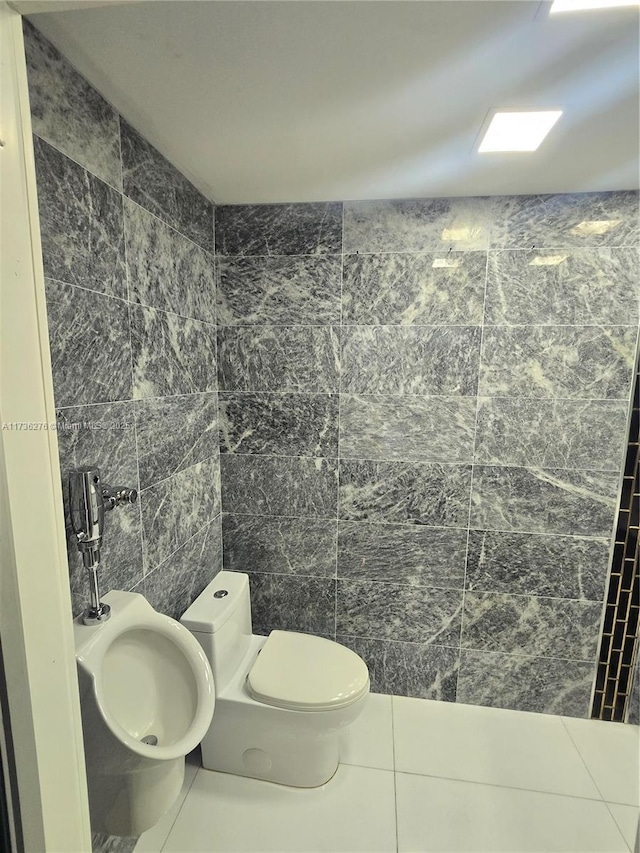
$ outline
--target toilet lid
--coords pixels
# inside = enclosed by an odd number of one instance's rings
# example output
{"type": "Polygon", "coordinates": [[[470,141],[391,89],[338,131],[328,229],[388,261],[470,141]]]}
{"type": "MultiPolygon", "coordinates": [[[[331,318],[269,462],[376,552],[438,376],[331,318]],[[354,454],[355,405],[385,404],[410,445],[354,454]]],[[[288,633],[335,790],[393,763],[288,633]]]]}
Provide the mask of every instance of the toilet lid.
{"type": "Polygon", "coordinates": [[[273,631],[268,638],[247,677],[249,689],[254,698],[267,704],[289,709],[315,711],[337,709],[351,704],[369,691],[369,678],[367,666],[355,652],[335,642],[320,637],[293,632],[273,631]]]}

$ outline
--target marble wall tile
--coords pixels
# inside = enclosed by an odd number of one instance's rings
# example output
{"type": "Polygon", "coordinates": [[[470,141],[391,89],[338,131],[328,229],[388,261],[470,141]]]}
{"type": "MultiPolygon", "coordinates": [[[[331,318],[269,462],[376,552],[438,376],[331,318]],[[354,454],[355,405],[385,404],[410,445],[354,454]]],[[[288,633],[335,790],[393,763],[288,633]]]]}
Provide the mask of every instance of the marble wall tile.
{"type": "Polygon", "coordinates": [[[161,480],[218,454],[218,421],[217,396],[214,392],[190,395],[140,400],[135,402],[135,418],[141,489],[145,488],[161,480]]]}
{"type": "Polygon", "coordinates": [[[48,144],[34,136],[34,148],[44,272],[47,277],[125,299],[127,295],[123,227],[122,197],[116,191],[48,144]]]}
{"type": "Polygon", "coordinates": [[[482,323],[487,260],[486,252],[419,253],[417,254],[353,254],[344,256],[343,307],[343,322],[347,324],[368,325],[446,325],[451,324],[478,325],[482,323]]]}
{"type": "Polygon", "coordinates": [[[569,194],[517,196],[510,198],[506,213],[505,226],[500,234],[494,234],[493,245],[515,248],[557,248],[613,246],[637,246],[640,236],[638,232],[638,191],[621,191],[569,194]]]}
{"type": "Polygon", "coordinates": [[[213,204],[206,198],[164,157],[126,122],[120,119],[124,194],[162,219],[208,251],[213,251],[213,204]]]}
{"type": "Polygon", "coordinates": [[[600,601],[603,597],[609,560],[609,542],[607,538],[591,539],[564,536],[470,530],[469,535],[466,574],[466,585],[469,590],[502,593],[524,594],[582,600],[600,601]]]}
{"type": "Polygon", "coordinates": [[[97,464],[106,483],[123,484],[139,489],[133,402],[112,403],[80,406],[58,409],[56,414],[58,449],[65,493],[69,468],[97,464]]]}
{"type": "Polygon", "coordinates": [[[124,301],[54,281],[45,281],[47,309],[55,401],[58,407],[130,399],[132,394],[131,357],[128,308],[124,301]]]}
{"type": "Polygon", "coordinates": [[[586,327],[550,326],[493,327],[487,325],[484,330],[478,392],[482,396],[513,396],[597,399],[628,399],[636,345],[636,329],[632,327],[586,327]]]}
{"type": "Polygon", "coordinates": [[[218,322],[222,325],[327,325],[340,323],[341,309],[342,256],[305,256],[219,257],[217,261],[217,290],[218,322]]]}
{"type": "Polygon", "coordinates": [[[485,322],[489,324],[509,324],[632,325],[638,323],[638,302],[640,275],[639,256],[636,248],[597,248],[591,249],[569,249],[563,252],[554,252],[539,250],[490,252],[487,273],[487,291],[485,309],[485,322]]]}
{"type": "Polygon", "coordinates": [[[144,577],[144,595],[155,610],[176,619],[180,618],[185,611],[222,568],[222,544],[220,515],[184,544],[149,574],[144,577]]]}
{"type": "Polygon", "coordinates": [[[216,390],[216,337],[215,326],[143,306],[131,305],[131,336],[133,371],[133,394],[136,399],[216,390]]]}
{"type": "MultiPolygon", "coordinates": [[[[84,465],[96,465],[100,470],[104,483],[122,484],[139,489],[132,402],[65,408],[57,412],[57,433],[63,497],[72,604],[74,615],[87,608],[89,599],[89,583],[70,523],[68,498],[69,470],[84,465]]],[[[101,592],[105,593],[114,588],[129,589],[142,578],[143,573],[140,511],[138,505],[123,507],[106,514],[100,576],[101,592]]]]}
{"type": "Polygon", "coordinates": [[[406,584],[458,589],[464,586],[467,533],[464,529],[438,528],[397,524],[374,524],[340,521],[338,527],[338,554],[337,573],[339,578],[347,579],[389,581],[406,584]]]}
{"type": "Polygon", "coordinates": [[[460,638],[462,607],[462,591],[373,581],[337,580],[336,633],[345,635],[430,644],[457,646],[460,638]]]}
{"type": "Polygon", "coordinates": [[[224,566],[226,570],[243,572],[330,577],[336,576],[336,522],[332,520],[305,518],[273,518],[234,515],[224,512],[223,521],[224,566]]]}
{"type": "Polygon", "coordinates": [[[344,252],[411,252],[461,250],[471,251],[487,249],[491,238],[492,226],[498,215],[501,200],[489,198],[438,198],[409,200],[349,202],[344,204],[344,252]]]}
{"type": "Polygon", "coordinates": [[[380,522],[390,522],[464,528],[467,524],[471,475],[471,466],[351,460],[342,460],[340,464],[340,485],[339,516],[342,520],[380,522]]]}
{"type": "Polygon", "coordinates": [[[124,199],[125,236],[129,277],[129,292],[131,301],[211,323],[216,323],[214,257],[196,244],[129,199],[124,199]]]}
{"type": "Polygon", "coordinates": [[[611,472],[574,471],[567,469],[553,469],[483,466],[475,465],[471,498],[470,526],[474,529],[515,530],[536,533],[551,533],[600,537],[609,537],[612,531],[618,488],[618,474],[611,472]]]}
{"type": "Polygon", "coordinates": [[[589,661],[593,661],[596,654],[602,607],[601,602],[575,601],[564,599],[466,591],[464,602],[464,612],[462,626],[461,647],[475,650],[589,661]]]}
{"type": "Polygon", "coordinates": [[[475,453],[475,460],[480,463],[619,471],[626,443],[627,403],[621,400],[545,400],[526,398],[479,398],[475,453]]]}
{"type": "Polygon", "coordinates": [[[283,630],[324,635],[335,636],[335,580],[330,578],[304,578],[289,576],[254,573],[249,573],[250,584],[253,634],[267,635],[273,630],[283,630]]]}
{"type": "Polygon", "coordinates": [[[24,41],[33,132],[106,182],[121,190],[122,184],[118,114],[106,101],[27,20],[23,18],[24,41]]]}
{"type": "Polygon", "coordinates": [[[218,377],[220,390],[233,391],[304,391],[326,393],[338,391],[339,375],[339,329],[335,327],[310,327],[298,326],[288,327],[264,326],[244,328],[224,327],[218,329],[218,377]]]}
{"type": "Polygon", "coordinates": [[[220,420],[220,452],[296,456],[323,456],[336,457],[338,449],[338,396],[325,394],[252,393],[237,393],[219,392],[220,420]]]}
{"type": "Polygon", "coordinates": [[[470,651],[462,649],[457,689],[457,702],[524,711],[580,717],[589,717],[589,704],[594,672],[594,663],[572,660],[560,660],[537,657],[470,651]]]}
{"type": "Polygon", "coordinates": [[[223,454],[220,459],[222,474],[222,500],[225,512],[255,515],[290,516],[325,518],[335,518],[337,498],[337,464],[335,460],[223,454]]]}
{"type": "Polygon", "coordinates": [[[452,702],[456,701],[456,687],[458,675],[458,649],[430,645],[337,635],[337,641],[352,649],[364,659],[368,666],[372,692],[402,696],[452,702]]]}
{"type": "Polygon", "coordinates": [[[342,391],[364,394],[404,394],[458,396],[476,395],[481,334],[481,326],[414,327],[378,326],[374,327],[345,327],[342,331],[342,391]]]}
{"type": "Polygon", "coordinates": [[[142,491],[140,495],[144,538],[145,573],[150,572],[190,538],[221,513],[219,457],[215,457],[199,463],[142,491]]]}
{"type": "Polygon", "coordinates": [[[340,404],[340,456],[366,459],[395,460],[426,462],[472,462],[476,411],[476,398],[469,398],[374,396],[361,396],[342,394],[340,404]]]}
{"type": "Polygon", "coordinates": [[[342,203],[309,203],[305,204],[278,204],[218,206],[216,210],[216,253],[224,255],[299,255],[340,254],[342,250],[342,203]]]}

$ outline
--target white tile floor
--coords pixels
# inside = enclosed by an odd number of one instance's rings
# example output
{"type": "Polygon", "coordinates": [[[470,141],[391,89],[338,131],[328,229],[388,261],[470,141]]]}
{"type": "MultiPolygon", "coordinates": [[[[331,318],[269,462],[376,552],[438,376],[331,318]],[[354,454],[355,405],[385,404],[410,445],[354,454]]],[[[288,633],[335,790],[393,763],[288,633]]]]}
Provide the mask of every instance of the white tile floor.
{"type": "Polygon", "coordinates": [[[633,852],[639,816],[640,729],[631,726],[372,694],[363,716],[345,733],[341,764],[335,777],[321,789],[299,790],[204,770],[190,762],[181,799],[163,821],[140,838],[135,853],[236,853],[361,853],[410,853],[456,851],[504,853],[626,853],[633,852]]]}

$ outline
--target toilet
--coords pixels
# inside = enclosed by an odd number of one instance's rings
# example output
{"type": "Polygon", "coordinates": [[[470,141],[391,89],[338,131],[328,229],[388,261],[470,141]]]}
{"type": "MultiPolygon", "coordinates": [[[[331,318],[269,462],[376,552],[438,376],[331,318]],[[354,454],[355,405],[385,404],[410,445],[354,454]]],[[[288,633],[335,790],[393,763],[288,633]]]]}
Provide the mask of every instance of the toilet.
{"type": "Polygon", "coordinates": [[[252,635],[248,574],[224,571],[219,573],[183,615],[181,621],[196,637],[211,665],[215,686],[216,702],[212,722],[201,744],[204,768],[296,787],[314,787],[324,784],[334,775],[339,763],[339,733],[359,716],[368,698],[370,684],[367,666],[357,654],[336,642],[307,634],[275,630],[267,637],[252,635]]]}

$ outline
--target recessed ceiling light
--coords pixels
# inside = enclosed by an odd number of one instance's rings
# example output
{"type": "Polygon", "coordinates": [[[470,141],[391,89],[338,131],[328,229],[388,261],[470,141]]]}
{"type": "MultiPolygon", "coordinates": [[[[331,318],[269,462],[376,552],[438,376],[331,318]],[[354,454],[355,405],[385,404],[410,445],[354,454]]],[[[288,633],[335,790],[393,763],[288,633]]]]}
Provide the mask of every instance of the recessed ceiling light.
{"type": "Polygon", "coordinates": [[[495,152],[528,152],[535,151],[562,114],[561,109],[552,111],[533,111],[521,112],[517,111],[495,112],[478,150],[480,153],[495,152]]]}
{"type": "Polygon", "coordinates": [[[549,14],[554,14],[567,12],[619,7],[636,6],[640,6],[639,0],[554,0],[551,7],[549,14]]]}

